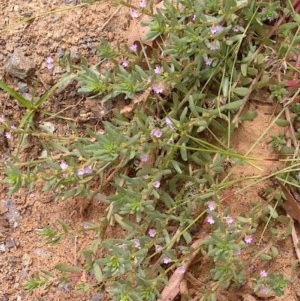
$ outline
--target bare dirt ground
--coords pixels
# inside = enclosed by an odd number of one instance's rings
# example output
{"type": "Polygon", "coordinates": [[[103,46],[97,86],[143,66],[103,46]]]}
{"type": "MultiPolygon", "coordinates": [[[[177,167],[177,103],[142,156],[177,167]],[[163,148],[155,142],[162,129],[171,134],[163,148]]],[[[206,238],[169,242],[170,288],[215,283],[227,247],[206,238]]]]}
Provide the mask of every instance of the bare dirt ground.
{"type": "MultiPolygon", "coordinates": [[[[17,0],[0,0],[0,78],[13,86],[21,92],[32,94],[36,83],[33,78],[22,80],[7,75],[4,64],[14,52],[20,52],[30,61],[35,62],[35,75],[40,89],[45,91],[51,87],[64,71],[56,62],[67,50],[71,50],[71,59],[78,60],[81,54],[91,62],[95,62],[95,47],[102,37],[112,42],[127,42],[129,23],[128,11],[124,8],[118,9],[107,3],[100,2],[81,7],[67,1],[17,0]],[[54,58],[54,69],[50,73],[46,66],[46,59],[49,55],[54,58]],[[23,18],[33,18],[27,22],[18,24],[23,18]]],[[[36,233],[37,229],[43,228],[62,220],[71,225],[74,230],[83,229],[83,222],[97,223],[100,217],[105,214],[103,206],[93,202],[84,215],[80,211],[77,200],[55,203],[49,194],[44,194],[40,191],[30,191],[23,189],[13,196],[7,196],[7,187],[3,185],[0,188],[0,300],[41,300],[85,300],[96,301],[109,299],[103,292],[96,289],[84,293],[75,289],[76,280],[65,286],[57,284],[46,290],[37,290],[32,293],[26,293],[23,288],[24,283],[37,272],[42,270],[51,271],[56,263],[64,262],[76,265],[80,259],[78,251],[91,242],[92,238],[90,232],[83,235],[71,235],[61,244],[50,246],[44,243],[36,233]]],[[[276,261],[261,267],[249,267],[249,269],[262,268],[283,273],[293,281],[283,297],[274,297],[272,300],[298,300],[300,295],[297,263],[293,244],[289,238],[280,248],[281,252],[276,261]]],[[[252,122],[246,122],[239,127],[232,138],[232,148],[242,154],[246,153],[269,124],[273,109],[271,105],[257,105],[258,117],[252,122]]],[[[89,102],[69,92],[53,96],[47,104],[49,111],[56,112],[72,107],[68,112],[69,116],[83,116],[88,112],[96,112],[89,102]],[[81,100],[80,105],[74,105],[81,100]]],[[[232,211],[236,215],[248,211],[251,201],[264,202],[258,195],[258,191],[267,184],[263,183],[253,188],[248,189],[227,201],[232,211]]],[[[267,174],[281,167],[280,163],[264,160],[257,163],[261,170],[248,165],[232,167],[230,178],[236,178],[252,175],[267,174]]],[[[18,124],[23,112],[15,101],[0,91],[0,114],[18,124]]],[[[249,155],[266,158],[275,157],[275,153],[268,144],[270,135],[278,134],[282,129],[273,127],[270,131],[255,147],[249,155]]],[[[4,141],[0,147],[2,160],[6,159],[6,154],[14,149],[13,139],[9,141],[4,141]]],[[[242,296],[229,295],[226,300],[239,300],[252,301],[261,299],[245,292],[242,296]]],[[[33,159],[40,149],[31,147],[26,154],[20,154],[28,159],[33,159]]],[[[201,270],[194,267],[192,273],[194,278],[201,279],[201,270]]],[[[67,131],[65,125],[61,122],[55,125],[60,133],[67,131]]],[[[120,230],[112,228],[106,235],[122,235],[120,230]]],[[[242,183],[230,188],[226,193],[242,189],[242,183]]],[[[194,289],[190,283],[189,288],[194,289]]]]}

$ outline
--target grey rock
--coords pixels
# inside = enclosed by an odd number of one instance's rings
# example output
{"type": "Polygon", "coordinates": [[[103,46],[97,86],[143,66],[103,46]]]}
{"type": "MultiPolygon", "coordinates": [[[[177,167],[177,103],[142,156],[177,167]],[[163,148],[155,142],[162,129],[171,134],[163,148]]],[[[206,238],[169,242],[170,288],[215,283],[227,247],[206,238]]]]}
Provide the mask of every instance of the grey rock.
{"type": "Polygon", "coordinates": [[[71,47],[70,52],[70,56],[72,63],[78,63],[80,60],[80,55],[77,48],[73,47],[71,47]]]}
{"type": "Polygon", "coordinates": [[[5,213],[6,220],[7,218],[9,222],[9,223],[12,228],[17,228],[21,219],[21,217],[20,213],[11,200],[5,200],[4,202],[7,208],[8,208],[8,212],[5,213]]]}
{"type": "Polygon", "coordinates": [[[6,246],[8,249],[16,247],[17,245],[14,239],[10,238],[9,237],[6,241],[6,246]]]}
{"type": "Polygon", "coordinates": [[[18,82],[17,84],[18,88],[18,91],[21,93],[28,93],[29,89],[28,90],[28,86],[27,84],[22,82],[18,82]]]}
{"type": "Polygon", "coordinates": [[[24,56],[22,52],[14,52],[7,61],[5,65],[5,69],[8,74],[13,77],[14,77],[24,80],[22,79],[27,79],[34,75],[35,69],[36,67],[34,61],[28,57],[24,56]]]}
{"type": "Polygon", "coordinates": [[[61,283],[58,285],[58,289],[63,292],[70,292],[72,289],[72,287],[70,283],[61,283]]]}
{"type": "Polygon", "coordinates": [[[99,293],[94,294],[90,300],[91,301],[100,301],[104,298],[105,294],[101,292],[99,293]]]}

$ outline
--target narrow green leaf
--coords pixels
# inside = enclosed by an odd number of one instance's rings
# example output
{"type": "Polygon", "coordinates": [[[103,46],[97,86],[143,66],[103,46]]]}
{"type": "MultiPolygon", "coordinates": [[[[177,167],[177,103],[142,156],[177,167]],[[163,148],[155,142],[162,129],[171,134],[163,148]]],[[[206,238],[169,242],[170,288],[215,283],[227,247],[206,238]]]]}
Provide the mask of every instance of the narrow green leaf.
{"type": "Polygon", "coordinates": [[[100,284],[103,280],[103,275],[100,267],[97,262],[94,262],[93,265],[93,271],[96,279],[100,284]]]}
{"type": "Polygon", "coordinates": [[[184,142],[181,146],[180,151],[181,157],[183,161],[187,161],[188,159],[186,145],[184,142]]]}
{"type": "Polygon", "coordinates": [[[19,104],[23,107],[28,108],[26,109],[31,109],[34,107],[32,102],[26,99],[12,88],[5,84],[4,82],[0,81],[0,88],[6,92],[12,97],[17,100],[19,104]]]}
{"type": "Polygon", "coordinates": [[[229,85],[229,78],[227,77],[225,77],[222,83],[222,87],[223,95],[226,99],[228,97],[229,85]]]}
{"type": "Polygon", "coordinates": [[[272,256],[271,256],[267,254],[264,253],[260,255],[260,258],[263,260],[267,261],[272,260],[272,256]]]}
{"type": "Polygon", "coordinates": [[[60,271],[65,272],[76,273],[80,273],[82,270],[79,268],[75,266],[67,264],[62,263],[60,264],[56,264],[54,268],[60,271]]]}
{"type": "Polygon", "coordinates": [[[239,96],[243,96],[242,97],[246,96],[250,93],[250,89],[245,87],[238,87],[233,89],[233,93],[239,96]]]}
{"type": "Polygon", "coordinates": [[[277,123],[275,124],[281,127],[286,127],[290,125],[289,121],[282,119],[277,119],[275,123],[277,123]]]}
{"type": "Polygon", "coordinates": [[[241,115],[239,119],[242,121],[250,121],[254,120],[257,116],[258,115],[257,111],[249,111],[246,113],[241,115]]]}
{"type": "Polygon", "coordinates": [[[223,112],[224,108],[226,110],[236,110],[240,108],[244,102],[243,100],[240,100],[236,101],[229,103],[225,105],[220,108],[223,112]]]}
{"type": "Polygon", "coordinates": [[[241,64],[241,71],[243,76],[246,77],[247,75],[248,64],[241,64]]]}
{"type": "Polygon", "coordinates": [[[171,164],[172,164],[177,173],[182,174],[182,171],[180,167],[179,166],[178,162],[174,161],[176,160],[171,160],[171,164]]]}
{"type": "Polygon", "coordinates": [[[271,250],[273,258],[275,258],[279,255],[279,251],[277,247],[273,246],[272,245],[271,250]]]}

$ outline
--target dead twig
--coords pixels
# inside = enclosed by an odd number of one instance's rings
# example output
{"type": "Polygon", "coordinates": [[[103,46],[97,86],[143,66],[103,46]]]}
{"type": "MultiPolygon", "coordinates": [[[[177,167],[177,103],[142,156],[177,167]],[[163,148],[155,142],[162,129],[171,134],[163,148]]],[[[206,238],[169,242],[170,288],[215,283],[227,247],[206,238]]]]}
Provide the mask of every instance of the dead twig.
{"type": "Polygon", "coordinates": [[[297,234],[295,228],[294,224],[294,220],[288,215],[289,218],[291,223],[292,229],[292,239],[294,247],[299,264],[300,262],[300,251],[298,245],[299,247],[299,242],[297,234]]]}

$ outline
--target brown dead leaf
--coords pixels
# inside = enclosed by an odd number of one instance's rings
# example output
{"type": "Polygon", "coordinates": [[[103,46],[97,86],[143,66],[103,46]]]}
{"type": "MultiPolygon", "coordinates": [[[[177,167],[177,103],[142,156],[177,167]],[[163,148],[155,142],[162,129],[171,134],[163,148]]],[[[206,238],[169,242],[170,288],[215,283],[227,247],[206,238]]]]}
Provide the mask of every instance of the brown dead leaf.
{"type": "Polygon", "coordinates": [[[156,301],[172,301],[178,294],[180,289],[180,285],[183,279],[184,275],[183,271],[187,271],[189,267],[198,253],[198,249],[203,242],[207,239],[207,236],[203,238],[200,238],[193,243],[191,247],[191,248],[196,250],[192,253],[191,253],[187,261],[182,267],[178,267],[174,272],[172,276],[171,276],[167,285],[163,290],[161,294],[161,298],[156,301]]]}
{"type": "Polygon", "coordinates": [[[142,102],[145,102],[150,94],[152,89],[150,86],[148,89],[147,89],[142,93],[135,98],[131,103],[120,110],[120,114],[126,114],[131,112],[135,109],[136,105],[142,102]]]}
{"type": "Polygon", "coordinates": [[[296,200],[295,195],[295,193],[293,193],[292,188],[286,185],[283,185],[281,182],[280,184],[281,188],[286,198],[286,200],[282,205],[282,206],[289,215],[294,219],[300,223],[300,203],[296,200]]]}
{"type": "MultiPolygon", "coordinates": [[[[149,21],[153,18],[151,16],[143,14],[140,19],[131,21],[128,32],[129,32],[127,43],[130,46],[136,42],[139,42],[149,46],[152,47],[153,43],[153,41],[147,41],[145,40],[147,32],[150,30],[147,26],[142,26],[143,21],[144,22],[149,21]]],[[[153,9],[154,13],[156,13],[158,8],[159,9],[163,9],[164,5],[163,1],[154,6],[153,9]]]]}

